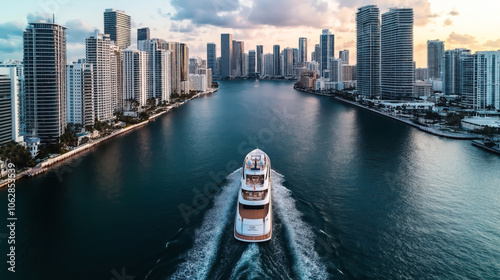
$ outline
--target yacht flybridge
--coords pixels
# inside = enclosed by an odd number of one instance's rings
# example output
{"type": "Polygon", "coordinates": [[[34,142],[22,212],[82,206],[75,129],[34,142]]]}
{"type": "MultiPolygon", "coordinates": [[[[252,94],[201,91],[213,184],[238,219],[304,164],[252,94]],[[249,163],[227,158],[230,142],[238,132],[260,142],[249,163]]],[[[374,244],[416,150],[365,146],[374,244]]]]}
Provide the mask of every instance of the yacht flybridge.
{"type": "Polygon", "coordinates": [[[235,239],[246,242],[261,242],[270,240],[272,235],[272,215],[271,192],[271,165],[270,160],[266,153],[259,149],[255,149],[246,156],[242,170],[242,175],[240,179],[240,189],[238,195],[234,233],[235,239]]]}

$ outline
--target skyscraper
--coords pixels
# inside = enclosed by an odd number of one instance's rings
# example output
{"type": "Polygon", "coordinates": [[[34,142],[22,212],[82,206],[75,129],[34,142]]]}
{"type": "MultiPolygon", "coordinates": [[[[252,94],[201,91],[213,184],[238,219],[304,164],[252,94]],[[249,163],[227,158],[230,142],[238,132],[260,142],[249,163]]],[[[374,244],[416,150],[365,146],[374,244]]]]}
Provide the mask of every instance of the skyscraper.
{"type": "Polygon", "coordinates": [[[58,137],[63,133],[67,122],[66,115],[66,27],[54,23],[38,22],[36,23],[30,23],[23,35],[24,47],[24,54],[23,58],[25,70],[25,89],[26,121],[27,133],[38,136],[43,143],[57,143],[58,137]]]}
{"type": "Polygon", "coordinates": [[[259,74],[263,74],[263,66],[264,68],[263,59],[264,59],[263,54],[263,45],[257,45],[256,48],[256,61],[257,59],[256,66],[256,72],[259,74]]]}
{"type": "Polygon", "coordinates": [[[111,88],[112,110],[115,111],[123,111],[123,61],[122,50],[112,43],[110,47],[111,52],[110,56],[111,66],[111,88]]]}
{"type": "Polygon", "coordinates": [[[461,76],[460,80],[462,84],[461,89],[461,93],[464,97],[465,104],[471,106],[476,110],[485,110],[489,109],[500,110],[500,51],[479,51],[472,55],[462,55],[460,59],[461,76]]]}
{"type": "MultiPolygon", "coordinates": [[[[463,62],[463,57],[469,56],[471,55],[471,51],[467,49],[460,48],[453,50],[446,50],[444,54],[444,68],[443,93],[447,95],[461,95],[463,91],[462,87],[464,83],[462,79],[462,72],[464,69],[462,64],[463,62]]],[[[469,61],[470,63],[474,63],[474,61],[469,61]]],[[[468,81],[472,81],[471,77],[468,81]]],[[[471,66],[465,66],[470,68],[471,66]]]]}
{"type": "Polygon", "coordinates": [[[341,50],[343,51],[339,51],[339,57],[342,61],[343,64],[349,65],[349,50],[341,50]]]}
{"type": "Polygon", "coordinates": [[[133,105],[143,106],[146,104],[147,96],[147,85],[148,57],[146,52],[135,50],[125,50],[123,53],[124,66],[123,70],[124,80],[124,85],[123,89],[124,93],[124,100],[127,110],[133,110],[135,106],[133,105]]]}
{"type": "Polygon", "coordinates": [[[427,40],[427,58],[428,78],[433,79],[443,79],[444,61],[444,42],[437,40],[427,40]]]}
{"type": "Polygon", "coordinates": [[[298,63],[302,63],[303,66],[308,60],[307,57],[307,38],[303,37],[300,37],[299,40],[299,46],[298,51],[299,49],[298,63]]]}
{"type": "Polygon", "coordinates": [[[112,101],[113,83],[111,61],[111,42],[108,34],[101,34],[97,29],[85,40],[86,46],[86,62],[93,65],[94,77],[94,115],[100,121],[106,121],[113,118],[113,106],[112,101]]]}
{"type": "Polygon", "coordinates": [[[207,68],[212,69],[212,73],[215,73],[216,55],[216,44],[214,43],[207,43],[207,68]]]}
{"type": "Polygon", "coordinates": [[[93,84],[94,80],[93,73],[93,64],[83,62],[83,60],[79,60],[78,62],[74,62],[66,67],[67,71],[67,123],[79,124],[83,127],[95,124],[94,123],[94,108],[93,93],[94,89],[93,84]]]}
{"type": "Polygon", "coordinates": [[[109,34],[111,40],[115,42],[118,47],[122,49],[126,49],[131,43],[131,20],[130,16],[123,11],[114,9],[106,9],[104,13],[104,34],[109,34]]]}
{"type": "Polygon", "coordinates": [[[264,55],[263,64],[264,64],[263,69],[263,75],[268,76],[273,76],[274,74],[274,55],[270,53],[268,53],[264,55]]]}
{"type": "Polygon", "coordinates": [[[374,5],[370,5],[359,8],[356,17],[356,27],[357,37],[356,44],[357,58],[356,62],[357,90],[360,94],[372,97],[380,95],[380,29],[379,8],[374,5]]]}
{"type": "Polygon", "coordinates": [[[0,67],[0,145],[6,144],[11,141],[22,142],[20,116],[21,118],[20,93],[20,78],[18,75],[16,67],[0,67]]]}
{"type": "Polygon", "coordinates": [[[238,77],[243,76],[243,62],[244,46],[244,42],[240,41],[233,40],[233,45],[232,72],[232,76],[238,77]]]}
{"type": "Polygon", "coordinates": [[[280,45],[274,45],[273,48],[273,60],[274,76],[280,76],[282,71],[281,72],[281,68],[280,49],[280,45]]]}
{"type": "Polygon", "coordinates": [[[220,72],[222,78],[227,78],[232,76],[231,69],[233,53],[232,42],[232,34],[221,34],[221,63],[220,68],[221,68],[220,72]]]}
{"type": "Polygon", "coordinates": [[[189,49],[186,44],[182,43],[179,44],[180,49],[180,53],[179,57],[180,59],[179,63],[180,65],[180,71],[181,85],[180,83],[181,90],[181,94],[188,94],[189,92],[189,61],[189,49]]]}
{"type": "Polygon", "coordinates": [[[145,40],[149,40],[150,38],[150,29],[147,27],[143,28],[137,29],[137,43],[139,46],[139,41],[145,40]]]}
{"type": "Polygon", "coordinates": [[[320,64],[320,69],[322,73],[319,74],[323,75],[324,70],[331,70],[331,61],[334,57],[334,34],[330,33],[328,29],[323,29],[321,34],[320,37],[320,47],[321,51],[320,64]]]}
{"type": "Polygon", "coordinates": [[[142,44],[139,49],[146,52],[148,57],[147,61],[148,69],[147,98],[155,98],[158,105],[159,104],[170,101],[170,97],[171,87],[170,83],[171,79],[171,73],[170,69],[171,65],[171,55],[170,51],[164,49],[166,41],[159,39],[142,40],[142,44]]]}
{"type": "Polygon", "coordinates": [[[343,62],[341,58],[337,59],[333,58],[331,62],[332,66],[330,72],[330,81],[333,82],[342,82],[343,80],[343,67],[342,69],[343,62]]]}
{"type": "MultiPolygon", "coordinates": [[[[24,68],[22,62],[16,61],[10,61],[6,63],[0,63],[0,80],[4,80],[0,84],[0,103],[3,103],[0,106],[0,122],[5,123],[11,121],[8,125],[11,130],[11,137],[9,141],[12,140],[19,143],[24,141],[24,137],[26,130],[25,123],[25,115],[26,109],[24,103],[24,68]],[[10,107],[5,103],[10,101],[10,107]]],[[[10,133],[3,128],[1,133],[10,133]]]]}
{"type": "Polygon", "coordinates": [[[254,50],[250,50],[248,56],[249,61],[248,65],[248,69],[249,75],[255,75],[256,73],[256,67],[255,69],[256,63],[256,53],[254,50]]]}
{"type": "Polygon", "coordinates": [[[286,77],[290,77],[294,75],[293,58],[293,49],[291,48],[285,48],[284,50],[283,48],[282,55],[283,58],[282,63],[282,71],[281,75],[286,77]]]}
{"type": "Polygon", "coordinates": [[[384,99],[392,99],[404,97],[409,97],[413,96],[414,88],[414,71],[413,48],[413,8],[394,8],[382,15],[381,30],[381,93],[384,99]]]}

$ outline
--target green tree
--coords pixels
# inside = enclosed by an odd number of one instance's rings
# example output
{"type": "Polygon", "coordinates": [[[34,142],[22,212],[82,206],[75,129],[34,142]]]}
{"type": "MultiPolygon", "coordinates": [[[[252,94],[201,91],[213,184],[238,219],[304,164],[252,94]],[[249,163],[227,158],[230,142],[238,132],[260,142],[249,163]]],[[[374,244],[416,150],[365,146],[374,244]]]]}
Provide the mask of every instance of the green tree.
{"type": "Polygon", "coordinates": [[[28,167],[31,167],[35,165],[35,161],[31,157],[31,155],[27,148],[19,144],[14,141],[12,141],[4,145],[0,146],[0,158],[4,161],[8,160],[16,166],[16,168],[20,169],[28,167]]]}

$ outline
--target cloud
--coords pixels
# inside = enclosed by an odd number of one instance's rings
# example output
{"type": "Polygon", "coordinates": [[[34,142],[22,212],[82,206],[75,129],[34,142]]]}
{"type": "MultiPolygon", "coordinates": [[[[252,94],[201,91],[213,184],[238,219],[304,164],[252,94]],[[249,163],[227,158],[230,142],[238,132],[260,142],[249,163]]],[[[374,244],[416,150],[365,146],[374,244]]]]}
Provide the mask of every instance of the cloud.
{"type": "Polygon", "coordinates": [[[497,49],[500,49],[500,39],[498,39],[494,41],[493,40],[489,40],[483,45],[486,47],[497,49]]]}
{"type": "Polygon", "coordinates": [[[447,18],[444,22],[443,27],[445,27],[453,25],[453,21],[451,19],[447,18]]]}
{"type": "Polygon", "coordinates": [[[22,37],[24,28],[23,24],[20,22],[14,22],[10,21],[12,22],[0,23],[0,39],[7,39],[13,37],[22,37]]]}
{"type": "Polygon", "coordinates": [[[84,43],[89,34],[90,33],[96,29],[96,28],[93,27],[88,23],[85,21],[76,19],[74,20],[70,20],[64,25],[69,28],[66,32],[67,38],[66,38],[68,43],[84,43]]]}
{"type": "Polygon", "coordinates": [[[13,39],[13,38],[6,39],[4,38],[0,38],[0,53],[4,53],[8,54],[18,52],[23,50],[23,41],[21,37],[13,39]]]}
{"type": "Polygon", "coordinates": [[[248,18],[251,23],[259,25],[267,25],[283,27],[291,27],[304,26],[320,28],[326,27],[332,15],[330,11],[327,3],[321,0],[317,0],[310,2],[299,0],[276,0],[272,1],[264,0],[255,0],[251,11],[248,18]]]}
{"type": "Polygon", "coordinates": [[[448,43],[459,45],[469,45],[476,44],[477,42],[476,38],[474,36],[466,34],[461,35],[454,32],[452,32],[449,36],[446,41],[448,43]]]}
{"type": "Polygon", "coordinates": [[[454,8],[449,14],[449,15],[454,16],[458,16],[459,14],[459,12],[454,8]]]}
{"type": "Polygon", "coordinates": [[[37,12],[38,13],[29,13],[27,16],[27,22],[30,23],[36,22],[42,20],[50,22],[52,22],[52,17],[49,15],[50,14],[37,12]]]}
{"type": "Polygon", "coordinates": [[[159,14],[177,21],[189,20],[197,26],[208,25],[231,28],[250,29],[262,25],[284,27],[309,26],[321,28],[325,26],[331,18],[331,14],[328,9],[328,4],[322,0],[314,0],[310,4],[300,0],[277,0],[273,1],[261,0],[254,0],[251,2],[241,2],[230,0],[201,1],[193,0],[173,0],[171,4],[177,12],[173,15],[165,14],[158,10],[159,14]]]}
{"type": "Polygon", "coordinates": [[[355,46],[355,41],[353,40],[349,40],[351,41],[345,42],[343,43],[342,48],[343,49],[354,48],[355,46]]]}
{"type": "Polygon", "coordinates": [[[196,29],[194,25],[189,23],[185,24],[176,22],[172,22],[171,24],[170,31],[175,32],[177,32],[186,33],[195,31],[196,29]]]}
{"type": "MultiPolygon", "coordinates": [[[[211,25],[223,27],[241,28],[245,27],[242,23],[242,18],[238,16],[241,9],[243,9],[239,2],[227,0],[204,1],[190,0],[173,0],[171,4],[177,12],[172,17],[168,14],[163,14],[164,17],[169,16],[172,20],[176,20],[180,21],[184,20],[188,20],[197,25],[211,25]]],[[[247,26],[247,28],[251,28],[251,26],[247,26]]]]}
{"type": "Polygon", "coordinates": [[[432,12],[431,7],[429,0],[339,0],[339,7],[347,7],[351,8],[353,13],[357,12],[357,8],[367,5],[377,5],[379,8],[381,14],[387,12],[389,8],[396,7],[409,7],[413,8],[414,12],[414,22],[415,26],[423,26],[427,25],[431,19],[441,16],[440,15],[432,12]]]}

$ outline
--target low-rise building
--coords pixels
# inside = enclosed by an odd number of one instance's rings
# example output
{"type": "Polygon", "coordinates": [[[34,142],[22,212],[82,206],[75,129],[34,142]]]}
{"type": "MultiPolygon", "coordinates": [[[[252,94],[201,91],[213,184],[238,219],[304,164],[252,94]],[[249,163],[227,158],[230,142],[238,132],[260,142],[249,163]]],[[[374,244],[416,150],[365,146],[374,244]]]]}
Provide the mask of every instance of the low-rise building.
{"type": "Polygon", "coordinates": [[[500,129],[500,118],[486,117],[472,117],[470,118],[464,118],[462,121],[462,127],[469,130],[482,129],[486,127],[491,127],[500,129]]]}

